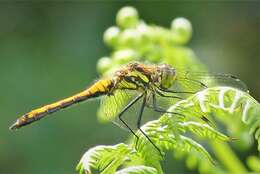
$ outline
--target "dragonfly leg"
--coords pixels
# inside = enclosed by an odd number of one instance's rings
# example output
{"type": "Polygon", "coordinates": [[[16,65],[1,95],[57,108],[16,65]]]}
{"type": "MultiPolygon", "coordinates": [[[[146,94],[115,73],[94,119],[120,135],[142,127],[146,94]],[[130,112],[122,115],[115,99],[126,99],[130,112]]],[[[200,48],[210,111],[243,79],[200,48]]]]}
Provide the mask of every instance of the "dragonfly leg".
{"type": "Polygon", "coordinates": [[[183,100],[184,98],[177,96],[167,95],[158,90],[155,90],[157,94],[163,97],[171,98],[175,98],[178,99],[183,100]]]}
{"type": "Polygon", "coordinates": [[[152,106],[148,105],[146,106],[149,108],[153,109],[155,112],[164,113],[179,115],[185,117],[187,117],[183,114],[175,112],[171,112],[164,109],[159,106],[158,106],[156,98],[156,96],[154,93],[152,96],[153,103],[152,106]]]}
{"type": "MultiPolygon", "coordinates": [[[[155,94],[152,95],[153,101],[153,106],[146,106],[150,108],[151,108],[155,111],[157,112],[164,113],[179,115],[185,117],[187,117],[183,114],[175,112],[171,112],[161,108],[161,107],[158,106],[155,94]]],[[[197,113],[195,110],[194,113],[199,115],[201,120],[203,120],[203,121],[211,126],[216,127],[206,116],[200,113],[197,113]]]]}
{"type": "Polygon", "coordinates": [[[185,94],[194,94],[200,91],[193,91],[195,92],[191,91],[176,91],[168,89],[165,89],[159,88],[161,91],[169,93],[174,93],[174,94],[178,93],[185,94]]]}
{"type": "Polygon", "coordinates": [[[139,138],[136,134],[130,127],[123,119],[122,117],[125,112],[134,104],[140,99],[143,97],[144,93],[143,93],[139,95],[126,105],[123,109],[118,115],[118,116],[120,120],[129,130],[137,139],[138,140],[139,138]]]}
{"type": "MultiPolygon", "coordinates": [[[[157,149],[161,156],[163,156],[161,151],[154,143],[149,137],[141,128],[141,121],[144,109],[146,105],[147,97],[147,93],[145,93],[144,96],[142,104],[138,115],[137,126],[138,130],[146,137],[153,146],[157,149]]],[[[138,143],[138,138],[136,144],[137,145],[138,143]]]]}

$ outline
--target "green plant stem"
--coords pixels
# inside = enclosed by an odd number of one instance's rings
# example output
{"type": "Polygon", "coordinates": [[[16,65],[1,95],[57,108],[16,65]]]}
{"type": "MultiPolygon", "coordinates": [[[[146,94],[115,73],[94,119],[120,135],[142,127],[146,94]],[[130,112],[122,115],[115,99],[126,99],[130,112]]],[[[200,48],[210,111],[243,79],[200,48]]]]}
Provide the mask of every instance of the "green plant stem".
{"type": "Polygon", "coordinates": [[[219,160],[218,161],[223,164],[223,166],[230,172],[228,173],[235,174],[244,174],[248,173],[247,169],[244,166],[242,162],[238,159],[236,155],[232,150],[227,143],[219,141],[213,141],[210,143],[214,151],[216,156],[219,160]]]}

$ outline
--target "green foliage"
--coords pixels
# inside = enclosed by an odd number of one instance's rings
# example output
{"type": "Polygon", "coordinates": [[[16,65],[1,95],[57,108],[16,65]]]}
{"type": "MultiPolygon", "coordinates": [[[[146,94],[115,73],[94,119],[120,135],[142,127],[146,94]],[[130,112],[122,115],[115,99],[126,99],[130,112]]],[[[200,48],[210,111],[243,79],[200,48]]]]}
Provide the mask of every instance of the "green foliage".
{"type": "Polygon", "coordinates": [[[136,166],[132,167],[129,167],[121,170],[115,173],[118,174],[157,174],[157,170],[151,167],[143,166],[136,166]]]}
{"type": "MultiPolygon", "coordinates": [[[[238,114],[241,114],[242,119],[250,117],[250,119],[254,120],[258,119],[255,111],[259,110],[260,107],[258,103],[245,92],[229,87],[216,87],[206,89],[188,98],[177,103],[168,109],[169,112],[180,112],[186,116],[180,115],[164,114],[157,120],[151,121],[142,126],[142,130],[149,136],[156,145],[163,152],[174,151],[183,152],[197,156],[197,160],[203,161],[207,160],[214,164],[215,162],[203,146],[191,138],[187,137],[186,133],[190,133],[192,137],[197,137],[210,140],[229,141],[233,139],[223,134],[214,128],[200,120],[200,113],[208,115],[209,113],[217,115],[221,118],[223,116],[233,118],[238,114]],[[240,98],[236,98],[237,94],[239,94],[240,98]],[[194,118],[199,118],[195,122],[194,118]]],[[[142,133],[138,132],[139,139],[132,141],[132,144],[119,144],[115,146],[98,146],[90,150],[85,154],[80,162],[80,171],[84,170],[90,173],[91,168],[96,169],[105,173],[108,171],[115,174],[115,170],[134,159],[141,162],[141,164],[150,166],[154,168],[158,171],[161,171],[161,167],[158,161],[162,160],[162,156],[158,152],[142,133]]],[[[247,125],[250,122],[246,122],[247,125]]]]}
{"type": "Polygon", "coordinates": [[[86,153],[85,153],[80,162],[77,168],[80,172],[81,173],[92,173],[92,168],[102,172],[103,173],[115,173],[116,169],[126,160],[125,156],[130,153],[130,149],[124,144],[117,144],[119,145],[111,146],[98,146],[91,149],[86,153]]]}
{"type": "Polygon", "coordinates": [[[123,28],[131,28],[136,26],[139,20],[138,17],[138,13],[136,9],[131,7],[122,7],[124,8],[120,9],[116,17],[116,21],[119,26],[123,28]]]}
{"type": "MultiPolygon", "coordinates": [[[[228,142],[232,143],[237,148],[249,149],[252,145],[252,139],[249,135],[249,133],[253,134],[258,143],[258,148],[260,151],[260,119],[257,114],[260,113],[260,104],[250,96],[248,92],[232,87],[230,86],[216,86],[205,89],[178,102],[174,101],[166,114],[162,115],[159,119],[148,122],[142,126],[142,129],[159,149],[161,153],[155,148],[141,132],[137,132],[139,139],[132,137],[131,141],[127,144],[122,143],[112,146],[97,146],[87,151],[78,164],[77,169],[81,174],[85,173],[90,174],[98,170],[101,174],[114,173],[118,174],[125,173],[137,174],[145,173],[150,174],[157,173],[162,174],[163,170],[160,162],[163,160],[165,153],[171,153],[177,158],[185,157],[188,169],[198,169],[199,173],[212,173],[216,174],[225,173],[248,173],[245,165],[237,157],[228,144],[228,142]],[[206,149],[209,149],[215,157],[213,158],[206,149]],[[218,126],[225,128],[220,133],[218,126]]],[[[170,30],[156,25],[149,25],[139,19],[137,11],[131,7],[124,7],[118,13],[116,19],[118,26],[111,27],[104,33],[104,42],[113,49],[110,56],[101,58],[97,64],[97,68],[100,73],[105,76],[130,61],[139,61],[155,63],[165,62],[177,68],[189,69],[191,71],[207,71],[207,69],[196,57],[192,50],[184,46],[191,37],[192,31],[192,27],[190,23],[187,19],[181,18],[173,19],[170,30]]],[[[255,172],[259,172],[259,158],[252,156],[247,158],[248,167],[255,172]]],[[[189,85],[185,86],[180,86],[180,89],[188,89],[189,85]]]]}

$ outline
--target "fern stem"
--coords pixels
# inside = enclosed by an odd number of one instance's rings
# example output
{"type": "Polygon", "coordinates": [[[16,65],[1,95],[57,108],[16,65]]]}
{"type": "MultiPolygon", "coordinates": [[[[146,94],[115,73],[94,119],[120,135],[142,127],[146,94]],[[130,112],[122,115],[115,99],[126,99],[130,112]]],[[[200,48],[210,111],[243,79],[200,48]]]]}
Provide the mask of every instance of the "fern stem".
{"type": "Polygon", "coordinates": [[[223,164],[224,167],[232,174],[244,174],[248,173],[247,169],[245,168],[243,164],[238,158],[234,152],[232,150],[227,143],[219,141],[213,141],[210,143],[214,151],[216,156],[219,160],[218,161],[223,164]]]}

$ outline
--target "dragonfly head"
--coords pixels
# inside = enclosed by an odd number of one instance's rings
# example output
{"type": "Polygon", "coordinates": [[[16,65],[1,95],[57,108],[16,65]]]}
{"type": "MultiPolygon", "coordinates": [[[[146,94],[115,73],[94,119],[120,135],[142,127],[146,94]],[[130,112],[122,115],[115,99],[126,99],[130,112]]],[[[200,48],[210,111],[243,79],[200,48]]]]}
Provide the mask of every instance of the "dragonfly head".
{"type": "Polygon", "coordinates": [[[160,82],[159,80],[160,86],[161,88],[166,89],[170,88],[173,84],[175,81],[176,77],[176,73],[175,69],[170,66],[166,64],[161,64],[163,65],[159,65],[157,71],[159,76],[160,82]]]}

